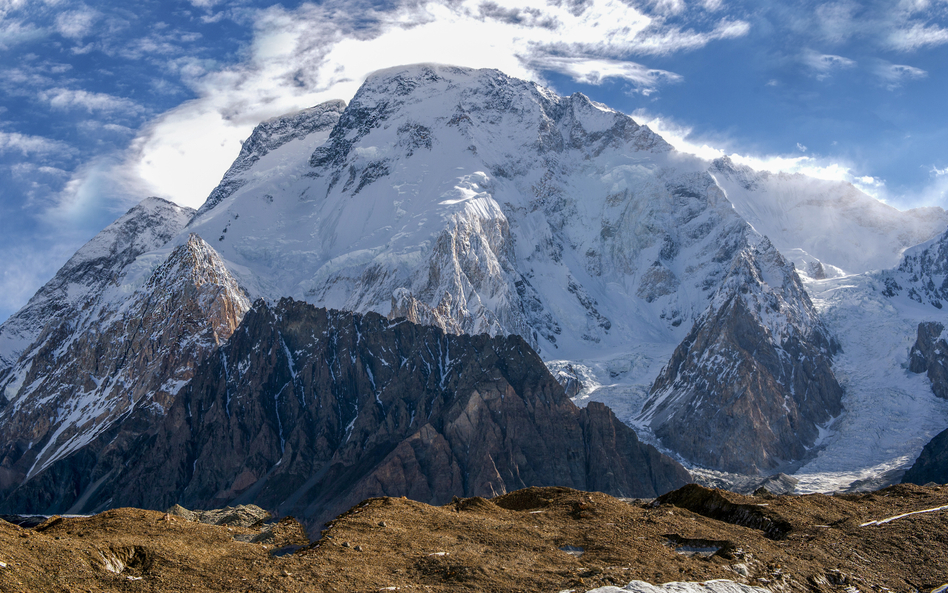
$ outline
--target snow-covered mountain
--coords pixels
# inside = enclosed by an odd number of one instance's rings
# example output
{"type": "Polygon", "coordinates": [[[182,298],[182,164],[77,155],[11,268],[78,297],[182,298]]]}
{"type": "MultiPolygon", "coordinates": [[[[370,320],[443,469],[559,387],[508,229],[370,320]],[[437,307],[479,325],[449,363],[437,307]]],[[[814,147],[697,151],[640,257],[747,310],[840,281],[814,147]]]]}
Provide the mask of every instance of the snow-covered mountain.
{"type": "Polygon", "coordinates": [[[924,242],[943,232],[948,225],[948,214],[941,208],[929,207],[900,211],[865,194],[849,183],[816,179],[800,174],[758,172],[745,165],[734,164],[727,156],[713,161],[710,171],[727,195],[737,212],[759,232],[767,236],[783,255],[795,263],[798,270],[816,279],[845,274],[856,274],[896,267],[905,249],[924,242]]]}
{"type": "Polygon", "coordinates": [[[54,319],[74,318],[97,306],[115,292],[127,267],[133,264],[139,256],[158,249],[180,233],[193,215],[194,211],[157,198],[148,198],[110,225],[75,253],[50,281],[45,284],[24,307],[0,326],[0,384],[4,379],[3,373],[9,369],[25,349],[34,343],[45,325],[54,319]]]}
{"type": "MultiPolygon", "coordinates": [[[[160,274],[186,253],[201,253],[215,274],[213,298],[195,297],[193,323],[176,339],[214,347],[229,334],[218,330],[223,309],[231,332],[251,300],[289,297],[323,307],[400,317],[455,333],[518,334],[569,384],[577,402],[604,401],[647,439],[695,465],[744,474],[817,464],[821,477],[837,467],[826,452],[849,447],[849,427],[865,426],[869,402],[883,398],[866,378],[886,368],[899,393],[924,400],[931,392],[925,383],[892,376],[891,368],[902,368],[919,320],[895,306],[883,316],[857,304],[863,299],[886,308],[880,276],[868,270],[894,266],[905,248],[942,232],[948,218],[942,210],[898,213],[848,185],[751,171],[724,160],[709,163],[677,152],[645,126],[580,94],[567,97],[494,71],[419,64],[373,73],[348,105],[337,101],[265,122],[257,128],[220,184],[196,215],[165,216],[166,228],[133,256],[108,261],[109,280],[60,320],[31,304],[0,327],[0,387],[5,395],[0,420],[19,449],[4,462],[14,480],[36,475],[21,458],[42,467],[72,450],[67,439],[105,425],[81,410],[113,409],[102,370],[85,369],[106,387],[75,373],[61,373],[54,386],[41,383],[76,356],[73,344],[83,343],[90,361],[116,343],[133,343],[131,320],[145,315],[149,295],[184,290],[167,284],[175,274],[160,274]],[[34,408],[50,418],[33,437],[26,429],[34,408]],[[56,340],[39,339],[57,327],[56,340]]],[[[904,465],[948,419],[939,417],[936,403],[911,407],[930,419],[907,428],[899,451],[860,445],[867,455],[845,462],[904,465]]],[[[133,401],[155,402],[155,414],[163,414],[189,377],[180,363],[156,369],[149,359],[128,372],[157,372],[163,380],[137,386],[133,401]]],[[[66,266],[58,284],[90,286],[66,266]]],[[[210,349],[188,355],[199,361],[210,349]]]]}
{"type": "MultiPolygon", "coordinates": [[[[79,452],[100,435],[131,418],[136,409],[145,410],[140,416],[162,416],[207,354],[233,333],[250,304],[215,252],[194,234],[147,275],[147,280],[135,290],[127,284],[112,287],[119,293],[132,291],[122,299],[106,290],[82,302],[84,306],[70,315],[49,319],[37,339],[4,374],[3,388],[5,396],[0,409],[0,452],[5,470],[0,477],[0,491],[38,475],[57,461],[79,452]]],[[[125,217],[126,222],[149,215],[134,209],[125,217]]],[[[100,247],[114,235],[106,234],[93,240],[100,247]]],[[[126,281],[135,276],[126,270],[117,276],[126,281]]],[[[60,472],[47,480],[64,479],[60,472]]],[[[148,423],[139,419],[144,431],[148,423]]],[[[81,466],[72,469],[81,473],[81,466]]]]}

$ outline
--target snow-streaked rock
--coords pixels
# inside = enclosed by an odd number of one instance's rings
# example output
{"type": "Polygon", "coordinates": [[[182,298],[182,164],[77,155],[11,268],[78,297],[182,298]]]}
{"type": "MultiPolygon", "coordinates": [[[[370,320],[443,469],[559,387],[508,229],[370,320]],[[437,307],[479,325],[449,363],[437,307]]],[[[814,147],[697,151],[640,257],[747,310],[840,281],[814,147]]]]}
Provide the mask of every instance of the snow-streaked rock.
{"type": "Polygon", "coordinates": [[[642,414],[666,446],[704,467],[751,474],[764,470],[772,472],[804,459],[819,437],[821,427],[840,414],[842,391],[831,369],[831,355],[839,348],[823,325],[793,268],[766,239],[740,252],[705,313],[699,318],[656,381],[642,414]]]}
{"type": "MultiPolygon", "coordinates": [[[[162,415],[205,356],[230,336],[250,304],[214,250],[196,235],[191,235],[186,243],[176,248],[137,291],[120,303],[105,303],[78,316],[49,320],[36,342],[21,357],[11,373],[20,383],[7,386],[5,403],[0,410],[0,440],[3,444],[1,492],[21,482],[33,478],[55,462],[81,450],[99,435],[126,421],[137,407],[145,410],[144,415],[162,415]]],[[[44,494],[50,498],[75,496],[68,478],[60,474],[48,481],[63,480],[44,494]]],[[[83,463],[71,463],[70,470],[82,474],[83,463]]],[[[85,451],[84,455],[104,455],[103,451],[85,451]]]]}
{"type": "Polygon", "coordinates": [[[195,212],[159,198],[147,198],[98,234],[75,253],[50,281],[39,290],[23,308],[0,325],[0,386],[5,382],[6,374],[26,348],[36,340],[45,325],[53,320],[71,318],[84,314],[102,302],[104,291],[117,287],[126,269],[138,256],[159,248],[180,233],[195,212]]]}
{"type": "Polygon", "coordinates": [[[902,260],[897,268],[882,274],[882,279],[885,284],[884,294],[889,297],[903,295],[919,303],[930,305],[940,311],[948,302],[948,232],[942,228],[943,233],[929,241],[906,251],[902,260]]]}

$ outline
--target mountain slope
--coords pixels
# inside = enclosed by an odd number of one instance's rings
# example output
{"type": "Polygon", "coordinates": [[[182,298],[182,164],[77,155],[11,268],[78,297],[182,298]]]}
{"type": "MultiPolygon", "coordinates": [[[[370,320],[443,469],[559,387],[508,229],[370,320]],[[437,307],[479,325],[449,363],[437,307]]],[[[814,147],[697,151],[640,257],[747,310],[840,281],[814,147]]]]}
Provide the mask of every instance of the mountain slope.
{"type": "Polygon", "coordinates": [[[159,248],[180,233],[195,212],[159,198],[148,198],[131,209],[76,252],[48,283],[40,289],[23,308],[0,325],[0,385],[6,382],[11,368],[24,350],[36,340],[45,325],[53,320],[75,317],[96,306],[105,292],[116,287],[125,270],[141,255],[159,248]]]}
{"type": "Polygon", "coordinates": [[[689,481],[687,472],[651,447],[644,445],[602,405],[577,409],[529,346],[519,337],[455,336],[409,322],[326,310],[285,299],[272,308],[259,300],[229,341],[195,370],[193,379],[177,396],[165,416],[117,457],[100,459],[85,493],[74,500],[43,501],[41,481],[26,481],[3,506],[55,511],[72,506],[76,511],[128,504],[160,509],[178,503],[199,508],[252,501],[317,525],[366,497],[401,496],[441,504],[458,495],[495,495],[529,485],[567,485],[631,496],[654,496],[689,481]]]}
{"type": "MultiPolygon", "coordinates": [[[[20,484],[35,479],[45,469],[77,452],[84,456],[106,455],[87,446],[99,436],[114,430],[143,430],[170,406],[178,392],[191,378],[200,361],[232,333],[250,304],[213,250],[195,234],[185,244],[173,250],[166,261],[156,268],[144,285],[118,305],[106,304],[89,317],[67,318],[50,321],[30,350],[26,364],[22,358],[22,384],[0,410],[0,493],[8,492],[20,484]]],[[[84,464],[67,461],[37,480],[48,487],[39,498],[49,505],[49,499],[72,500],[92,476],[84,475],[84,464]]]]}
{"type": "Polygon", "coordinates": [[[819,427],[841,413],[842,390],[832,372],[830,356],[839,348],[826,330],[792,267],[766,239],[737,257],[708,309],[696,323],[655,382],[642,414],[666,446],[701,465],[745,474],[785,469],[790,462],[802,460],[819,436],[819,427]]]}

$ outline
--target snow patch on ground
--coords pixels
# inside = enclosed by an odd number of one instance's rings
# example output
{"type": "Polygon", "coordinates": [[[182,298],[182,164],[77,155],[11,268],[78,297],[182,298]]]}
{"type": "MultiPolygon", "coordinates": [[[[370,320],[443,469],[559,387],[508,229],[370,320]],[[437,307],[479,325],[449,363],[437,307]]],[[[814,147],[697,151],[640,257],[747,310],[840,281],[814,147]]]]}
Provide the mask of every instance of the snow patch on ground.
{"type": "Polygon", "coordinates": [[[653,585],[643,581],[633,581],[624,587],[607,586],[590,590],[586,593],[767,593],[768,590],[741,584],[727,580],[713,580],[702,582],[672,582],[661,585],[653,585]]]}

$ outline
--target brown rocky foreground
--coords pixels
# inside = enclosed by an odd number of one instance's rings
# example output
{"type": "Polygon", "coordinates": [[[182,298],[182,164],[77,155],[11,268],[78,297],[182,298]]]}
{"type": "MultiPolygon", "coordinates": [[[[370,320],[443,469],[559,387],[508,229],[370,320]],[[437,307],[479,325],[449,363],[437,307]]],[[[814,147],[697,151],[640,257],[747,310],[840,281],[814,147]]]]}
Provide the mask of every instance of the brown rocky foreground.
{"type": "Polygon", "coordinates": [[[256,537],[262,527],[212,526],[164,513],[125,508],[85,518],[54,518],[30,530],[0,522],[0,592],[187,591],[432,591],[583,591],[604,585],[641,580],[655,583],[728,579],[777,591],[931,591],[948,582],[948,486],[902,485],[859,495],[747,496],[690,485],[652,502],[621,500],[604,495],[561,488],[529,488],[492,499],[468,498],[438,508],[402,498],[370,498],[333,521],[317,541],[291,554],[281,553],[305,541],[298,524],[287,518],[271,529],[272,537],[256,537]],[[915,513],[886,522],[878,522],[904,513],[915,513]]]}

